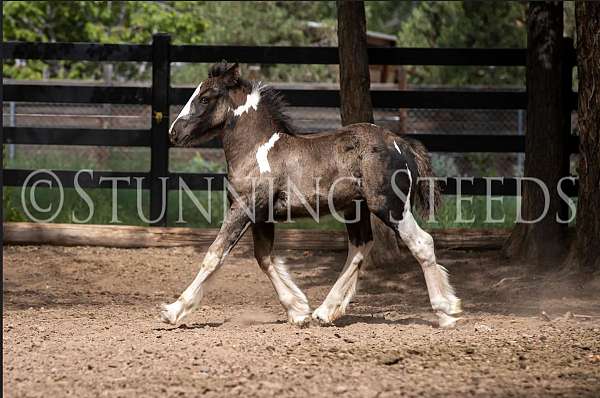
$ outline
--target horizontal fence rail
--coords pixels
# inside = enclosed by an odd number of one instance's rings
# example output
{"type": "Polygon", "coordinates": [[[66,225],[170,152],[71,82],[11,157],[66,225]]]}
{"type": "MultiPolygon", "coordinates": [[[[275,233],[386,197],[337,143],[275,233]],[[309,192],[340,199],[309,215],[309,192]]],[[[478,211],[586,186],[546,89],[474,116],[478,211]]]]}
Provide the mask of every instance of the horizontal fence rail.
{"type": "MultiPolygon", "coordinates": [[[[172,47],[172,62],[216,62],[226,59],[244,63],[315,64],[339,64],[338,47],[276,47],[236,46],[200,46],[185,45],[172,47]]],[[[526,65],[526,49],[467,49],[461,48],[443,49],[421,48],[368,48],[368,54],[369,62],[374,65],[444,65],[448,66],[465,65],[522,66],[526,65]]]]}
{"type": "Polygon", "coordinates": [[[27,84],[4,84],[4,101],[29,102],[86,103],[108,103],[131,104],[151,104],[152,87],[146,87],[83,86],[67,85],[27,84]]]}
{"type": "MultiPolygon", "coordinates": [[[[449,91],[421,90],[373,90],[371,94],[373,106],[377,108],[410,108],[433,109],[527,109],[527,96],[526,92],[504,91],[459,91],[455,90],[449,91]]],[[[279,91],[284,97],[290,106],[307,107],[340,107],[340,101],[339,90],[280,89],[279,91]]],[[[170,88],[171,104],[185,104],[193,92],[194,88],[170,88]]],[[[576,109],[576,103],[571,103],[572,109],[576,109]]]]}
{"type": "Polygon", "coordinates": [[[29,59],[52,60],[95,61],[152,62],[152,45],[118,44],[78,43],[46,43],[9,41],[3,43],[3,59],[29,59]]]}
{"type": "MultiPolygon", "coordinates": [[[[100,146],[145,147],[150,146],[150,130],[102,129],[92,129],[29,127],[4,127],[4,143],[11,144],[62,145],[100,146]]],[[[463,153],[477,153],[481,152],[494,153],[521,153],[525,151],[525,137],[521,135],[492,135],[470,134],[407,134],[404,136],[420,141],[431,152],[446,153],[450,152],[463,153]]],[[[578,153],[579,137],[575,136],[569,136],[568,149],[570,153],[578,153]]],[[[221,139],[214,139],[199,145],[199,148],[222,148],[221,139]]]]}
{"type": "MultiPolygon", "coordinates": [[[[339,64],[338,47],[225,46],[187,45],[171,46],[170,62],[212,63],[225,59],[242,63],[285,64],[339,64]]],[[[372,65],[421,65],[454,66],[526,66],[527,49],[515,49],[441,48],[393,48],[368,48],[368,58],[372,65]]],[[[9,41],[4,43],[4,59],[39,59],[50,60],[148,62],[152,62],[152,45],[77,43],[34,43],[9,41]]],[[[564,56],[570,64],[575,64],[576,55],[574,50],[569,49],[564,56]]]]}
{"type": "MultiPolygon", "coordinates": [[[[285,64],[339,64],[339,56],[337,47],[261,46],[222,46],[200,45],[176,45],[171,47],[170,62],[213,63],[225,59],[242,63],[285,64]]],[[[526,49],[429,48],[379,48],[373,47],[368,49],[370,64],[395,65],[431,65],[462,66],[475,65],[506,66],[526,66],[526,49]]],[[[4,59],[37,59],[50,60],[146,62],[152,62],[152,45],[77,43],[35,43],[10,41],[4,43],[4,59]]]]}
{"type": "MultiPolygon", "coordinates": [[[[111,188],[113,178],[128,179],[117,184],[121,188],[136,188],[138,179],[143,189],[150,190],[152,213],[161,208],[160,177],[167,177],[167,189],[179,189],[180,180],[193,190],[223,190],[226,175],[213,173],[196,174],[186,173],[172,173],[168,171],[168,142],[164,136],[169,124],[168,106],[185,104],[195,89],[169,86],[169,63],[176,62],[212,63],[224,59],[241,63],[280,64],[339,64],[338,47],[294,47],[171,45],[169,36],[154,35],[152,44],[42,43],[4,42],[2,56],[5,60],[26,59],[107,62],[152,62],[153,86],[122,86],[6,83],[3,90],[4,100],[20,102],[140,104],[152,105],[152,129],[99,129],[20,127],[4,127],[4,143],[14,144],[146,147],[151,148],[151,169],[146,172],[98,171],[78,174],[77,183],[83,188],[111,188]]],[[[377,108],[465,109],[527,109],[527,93],[523,91],[406,90],[372,90],[372,105],[377,108]]],[[[370,65],[494,66],[522,67],[527,65],[527,49],[368,48],[370,65]]],[[[516,153],[524,151],[525,137],[521,135],[410,134],[406,136],[420,140],[431,152],[471,152],[516,153]]],[[[291,107],[340,107],[339,90],[282,89],[282,94],[291,107]]],[[[518,179],[507,176],[503,182],[476,178],[472,182],[463,180],[460,186],[462,195],[485,195],[489,189],[492,195],[516,196],[518,179]]],[[[8,186],[22,186],[34,170],[14,170],[4,170],[4,183],[8,186]]],[[[564,70],[571,70],[576,64],[576,55],[572,40],[565,38],[563,56],[564,70]]],[[[55,174],[64,188],[75,187],[77,171],[57,170],[55,174]]],[[[444,194],[455,195],[458,191],[459,178],[449,178],[441,186],[444,194]]],[[[561,109],[577,110],[577,93],[569,92],[561,109]]],[[[579,141],[577,136],[568,136],[569,153],[577,153],[579,141]]],[[[577,196],[577,185],[566,183],[563,190],[570,196],[577,196]]],[[[202,144],[202,148],[221,148],[219,139],[202,144]]],[[[27,183],[49,179],[48,174],[39,173],[27,183]]],[[[571,87],[571,74],[565,73],[565,87],[571,87]]],[[[167,218],[163,218],[155,225],[164,225],[167,218]]]]}
{"type": "Polygon", "coordinates": [[[100,129],[55,128],[37,127],[4,127],[4,143],[11,144],[56,145],[108,146],[148,147],[151,143],[150,136],[150,130],[100,129]]]}
{"type": "MultiPolygon", "coordinates": [[[[372,105],[377,108],[410,108],[433,109],[527,109],[527,92],[501,91],[473,91],[399,90],[371,90],[372,105]]],[[[151,104],[151,88],[143,87],[124,87],[18,84],[4,84],[4,100],[19,102],[98,103],[136,104],[151,104]]],[[[281,89],[279,91],[291,107],[332,107],[336,108],[340,106],[339,90],[281,89]]],[[[170,88],[169,92],[170,104],[175,105],[185,104],[193,92],[194,88],[170,88]]],[[[577,110],[577,96],[573,92],[569,98],[570,110],[577,110]]]]}

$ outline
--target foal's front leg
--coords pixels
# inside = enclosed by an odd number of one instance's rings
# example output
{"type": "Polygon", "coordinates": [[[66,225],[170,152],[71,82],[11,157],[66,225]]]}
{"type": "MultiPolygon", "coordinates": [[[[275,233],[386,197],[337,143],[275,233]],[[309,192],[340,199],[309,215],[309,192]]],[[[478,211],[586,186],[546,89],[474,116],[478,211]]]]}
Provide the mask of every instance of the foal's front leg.
{"type": "Polygon", "coordinates": [[[175,324],[181,321],[197,307],[202,297],[202,285],[221,265],[225,257],[235,245],[242,236],[250,223],[250,219],[240,206],[232,206],[227,216],[222,225],[217,237],[208,250],[204,258],[199,271],[193,281],[185,290],[176,301],[168,305],[164,305],[161,314],[161,320],[167,323],[175,324]]]}
{"type": "Polygon", "coordinates": [[[310,319],[310,309],[307,298],[301,290],[297,287],[289,273],[285,264],[273,261],[272,252],[274,237],[274,224],[270,223],[259,223],[252,225],[255,257],[261,268],[270,279],[275,289],[281,303],[288,315],[288,319],[290,323],[298,325],[305,325],[310,319]]]}

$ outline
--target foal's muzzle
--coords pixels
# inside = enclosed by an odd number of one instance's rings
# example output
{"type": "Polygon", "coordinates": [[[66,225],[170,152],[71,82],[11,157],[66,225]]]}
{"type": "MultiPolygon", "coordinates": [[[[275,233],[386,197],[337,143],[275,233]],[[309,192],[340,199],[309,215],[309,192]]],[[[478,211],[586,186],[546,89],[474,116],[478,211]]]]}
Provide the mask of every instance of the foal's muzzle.
{"type": "Polygon", "coordinates": [[[168,133],[169,140],[172,145],[177,145],[178,138],[179,134],[179,130],[181,127],[180,122],[181,124],[181,120],[177,120],[173,122],[173,123],[170,127],[168,133]]]}

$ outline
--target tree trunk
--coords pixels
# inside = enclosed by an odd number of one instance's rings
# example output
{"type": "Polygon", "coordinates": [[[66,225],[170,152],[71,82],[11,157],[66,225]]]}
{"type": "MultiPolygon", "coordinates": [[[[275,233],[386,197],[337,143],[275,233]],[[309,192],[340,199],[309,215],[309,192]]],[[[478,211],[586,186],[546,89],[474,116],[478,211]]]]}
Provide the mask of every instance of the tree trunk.
{"type": "Polygon", "coordinates": [[[600,3],[594,2],[581,1],[575,3],[576,12],[577,48],[579,89],[578,122],[580,141],[579,151],[580,157],[578,168],[579,180],[579,188],[576,224],[577,238],[575,245],[576,257],[579,267],[585,270],[596,271],[600,270],[600,123],[600,3]]]}
{"type": "Polygon", "coordinates": [[[367,47],[366,24],[364,5],[362,1],[337,1],[338,35],[340,66],[340,83],[341,117],[343,125],[361,122],[373,122],[373,113],[370,92],[370,80],[367,47]]]}
{"type": "MultiPolygon", "coordinates": [[[[343,125],[361,122],[373,122],[373,113],[370,92],[370,79],[367,49],[366,22],[364,5],[362,1],[341,1],[337,0],[338,40],[340,64],[340,83],[341,115],[343,125]]],[[[374,240],[374,246],[365,260],[365,267],[393,265],[398,265],[399,251],[393,231],[376,218],[371,218],[374,240]]]]}
{"type": "MultiPolygon", "coordinates": [[[[527,129],[525,137],[525,176],[537,178],[547,186],[549,193],[549,205],[547,213],[540,221],[533,223],[517,223],[505,246],[505,253],[512,257],[523,258],[534,265],[547,267],[550,263],[559,264],[565,251],[566,224],[556,222],[556,214],[563,214],[564,208],[556,189],[559,180],[569,174],[569,156],[567,143],[568,137],[565,131],[565,121],[568,116],[564,109],[563,94],[564,89],[562,63],[563,4],[559,2],[530,2],[527,17],[527,93],[528,97],[527,112],[527,129]]],[[[522,210],[523,220],[536,220],[543,214],[546,200],[541,188],[532,182],[523,182],[522,201],[522,210]]]]}

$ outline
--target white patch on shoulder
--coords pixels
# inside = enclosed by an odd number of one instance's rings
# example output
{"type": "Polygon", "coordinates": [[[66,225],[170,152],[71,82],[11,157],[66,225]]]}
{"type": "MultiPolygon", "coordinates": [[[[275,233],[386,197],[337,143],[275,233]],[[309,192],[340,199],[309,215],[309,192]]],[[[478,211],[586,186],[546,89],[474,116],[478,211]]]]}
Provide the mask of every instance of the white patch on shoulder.
{"type": "Polygon", "coordinates": [[[201,82],[195,90],[194,92],[185,105],[182,109],[177,117],[171,125],[171,126],[169,130],[170,133],[172,129],[175,124],[180,118],[185,119],[189,117],[190,116],[191,108],[191,104],[195,98],[199,93],[203,82],[201,82]]]}
{"type": "Polygon", "coordinates": [[[260,83],[253,87],[252,92],[247,95],[246,102],[242,105],[238,106],[234,111],[234,116],[241,116],[243,113],[248,112],[252,107],[256,112],[260,99],[260,91],[262,87],[260,83]]]}
{"type": "Polygon", "coordinates": [[[273,147],[275,143],[280,137],[279,133],[274,133],[267,142],[263,144],[257,149],[256,156],[257,161],[259,168],[260,173],[270,172],[271,170],[267,157],[268,153],[273,147]]]}

